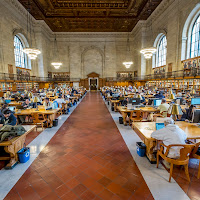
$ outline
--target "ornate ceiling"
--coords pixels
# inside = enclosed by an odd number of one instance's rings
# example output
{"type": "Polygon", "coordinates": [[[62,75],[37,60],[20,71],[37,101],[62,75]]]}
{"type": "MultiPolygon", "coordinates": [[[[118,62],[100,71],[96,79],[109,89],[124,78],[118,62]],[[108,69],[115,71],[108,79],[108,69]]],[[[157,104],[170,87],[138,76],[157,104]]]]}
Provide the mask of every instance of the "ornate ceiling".
{"type": "Polygon", "coordinates": [[[140,20],[146,20],[160,3],[163,0],[18,0],[35,18],[40,20],[43,19],[48,24],[52,31],[59,32],[124,32],[131,31],[136,24],[140,20]]]}

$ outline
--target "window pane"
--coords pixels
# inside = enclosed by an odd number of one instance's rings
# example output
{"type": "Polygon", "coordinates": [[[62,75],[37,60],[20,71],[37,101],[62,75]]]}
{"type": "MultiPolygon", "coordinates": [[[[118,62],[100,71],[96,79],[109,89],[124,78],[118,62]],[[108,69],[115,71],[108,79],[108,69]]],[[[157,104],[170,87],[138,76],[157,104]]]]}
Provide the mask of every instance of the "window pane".
{"type": "Polygon", "coordinates": [[[193,26],[192,32],[191,35],[191,39],[190,54],[190,58],[192,58],[200,56],[200,17],[199,15],[193,26]]]}
{"type": "Polygon", "coordinates": [[[167,41],[166,36],[162,36],[162,38],[161,38],[159,43],[157,47],[156,60],[156,67],[158,67],[166,65],[166,61],[167,47],[167,41]]]}
{"type": "Polygon", "coordinates": [[[23,51],[24,48],[22,43],[19,37],[17,36],[15,36],[14,39],[14,47],[15,63],[16,67],[27,68],[27,56],[23,51]]]}

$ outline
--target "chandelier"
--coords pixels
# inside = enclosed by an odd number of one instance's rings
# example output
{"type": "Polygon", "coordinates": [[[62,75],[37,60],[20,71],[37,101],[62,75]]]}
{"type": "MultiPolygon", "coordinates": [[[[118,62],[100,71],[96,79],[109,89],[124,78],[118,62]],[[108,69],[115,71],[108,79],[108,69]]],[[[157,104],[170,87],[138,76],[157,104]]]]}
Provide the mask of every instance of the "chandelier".
{"type": "MultiPolygon", "coordinates": [[[[31,47],[26,47],[28,48],[24,48],[23,51],[24,53],[28,55],[28,56],[31,60],[35,60],[37,57],[41,52],[39,49],[31,47]]],[[[31,9],[29,8],[31,8],[30,3],[30,1],[28,1],[28,7],[29,7],[27,11],[27,37],[30,33],[30,46],[32,46],[32,28],[31,19],[31,15],[29,13],[31,9]]],[[[34,38],[35,40],[34,28],[33,31],[34,38]]]]}
{"type": "Polygon", "coordinates": [[[142,53],[144,55],[145,59],[150,59],[152,56],[157,50],[156,48],[152,47],[150,48],[145,48],[140,51],[140,53],[142,53]]]}
{"type": "Polygon", "coordinates": [[[51,65],[53,65],[55,69],[59,69],[62,64],[61,62],[52,62],[51,65]]]}
{"type": "Polygon", "coordinates": [[[128,62],[123,62],[123,66],[124,64],[126,68],[130,68],[133,63],[132,61],[128,62]]]}
{"type": "Polygon", "coordinates": [[[127,42],[127,46],[126,57],[126,61],[123,62],[123,66],[124,64],[126,68],[130,68],[133,63],[131,60],[133,59],[131,59],[130,44],[129,39],[129,35],[128,33],[127,42]]]}
{"type": "Polygon", "coordinates": [[[33,48],[25,48],[24,47],[23,52],[26,53],[31,60],[35,60],[37,57],[41,52],[39,49],[33,48]]]}
{"type": "MultiPolygon", "coordinates": [[[[57,59],[58,52],[57,43],[56,36],[55,34],[54,47],[54,55],[57,59]]],[[[62,62],[55,62],[55,61],[50,64],[53,65],[55,69],[59,69],[62,64],[62,62]]]]}

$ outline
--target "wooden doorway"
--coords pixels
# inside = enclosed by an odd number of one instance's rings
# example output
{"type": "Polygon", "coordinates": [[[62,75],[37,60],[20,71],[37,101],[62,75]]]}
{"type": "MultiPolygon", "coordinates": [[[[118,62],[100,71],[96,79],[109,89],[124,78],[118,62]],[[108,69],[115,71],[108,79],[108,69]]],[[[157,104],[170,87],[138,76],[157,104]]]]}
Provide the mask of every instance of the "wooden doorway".
{"type": "Polygon", "coordinates": [[[89,78],[89,82],[90,90],[93,91],[97,91],[97,80],[99,79],[95,78],[89,78]]]}
{"type": "Polygon", "coordinates": [[[97,91],[99,88],[99,74],[98,74],[94,72],[91,73],[86,76],[88,76],[88,80],[89,90],[92,91],[97,91]]]}

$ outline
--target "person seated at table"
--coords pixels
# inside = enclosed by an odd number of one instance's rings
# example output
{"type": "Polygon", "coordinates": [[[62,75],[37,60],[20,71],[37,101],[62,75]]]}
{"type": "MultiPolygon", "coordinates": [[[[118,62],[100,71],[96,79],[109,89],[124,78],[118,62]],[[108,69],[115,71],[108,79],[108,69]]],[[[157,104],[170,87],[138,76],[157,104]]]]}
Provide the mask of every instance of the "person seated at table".
{"type": "Polygon", "coordinates": [[[4,109],[3,116],[0,122],[0,126],[6,125],[10,125],[15,126],[17,121],[17,120],[13,113],[8,109],[6,109],[5,111],[4,109]]]}
{"type": "Polygon", "coordinates": [[[58,96],[58,98],[54,100],[58,103],[58,104],[60,108],[62,107],[62,103],[66,104],[66,102],[63,97],[62,99],[62,96],[58,96]]]}
{"type": "Polygon", "coordinates": [[[162,101],[160,105],[159,104],[158,108],[160,111],[160,113],[164,116],[162,117],[167,117],[167,113],[166,113],[168,110],[170,106],[170,105],[166,103],[166,99],[162,99],[162,101]]]}
{"type": "Polygon", "coordinates": [[[33,106],[29,99],[26,99],[25,102],[22,103],[23,108],[25,109],[29,108],[33,106]]]}
{"type": "Polygon", "coordinates": [[[176,96],[178,97],[182,97],[182,92],[178,92],[176,96]]]}
{"type": "MultiPolygon", "coordinates": [[[[161,129],[154,131],[151,135],[151,137],[156,139],[157,140],[162,140],[163,144],[167,146],[174,144],[185,144],[185,140],[187,139],[187,136],[185,132],[175,124],[173,119],[171,118],[165,118],[164,123],[165,127],[161,129]]],[[[178,147],[171,147],[168,156],[170,158],[179,158],[180,154],[180,148],[178,147]]],[[[169,164],[169,163],[164,161],[165,166],[168,168],[170,167],[169,164]]],[[[166,152],[166,149],[165,150],[166,152]]]]}
{"type": "Polygon", "coordinates": [[[161,91],[159,92],[158,90],[157,93],[153,96],[156,98],[162,99],[160,98],[165,98],[165,97],[161,91]]]}
{"type": "Polygon", "coordinates": [[[3,97],[0,98],[0,103],[3,104],[5,104],[5,98],[3,97]]]}
{"type": "Polygon", "coordinates": [[[45,98],[43,106],[44,104],[45,108],[52,107],[52,103],[50,102],[49,98],[45,98]]]}
{"type": "Polygon", "coordinates": [[[126,106],[128,102],[128,98],[124,98],[123,100],[120,100],[122,106],[126,106]]]}
{"type": "Polygon", "coordinates": [[[185,96],[187,100],[188,99],[191,97],[190,92],[187,92],[185,96]]]}

